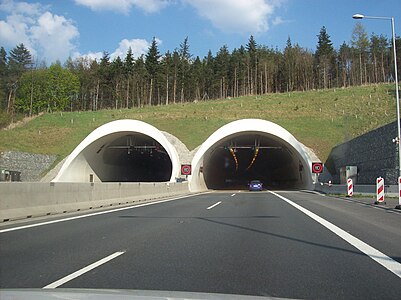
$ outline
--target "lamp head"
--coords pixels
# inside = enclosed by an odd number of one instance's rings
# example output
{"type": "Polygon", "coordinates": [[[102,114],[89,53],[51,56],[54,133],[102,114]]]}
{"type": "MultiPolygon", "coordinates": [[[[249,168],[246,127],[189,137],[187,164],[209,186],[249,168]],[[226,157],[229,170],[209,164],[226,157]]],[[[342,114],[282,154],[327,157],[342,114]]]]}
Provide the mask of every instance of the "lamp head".
{"type": "Polygon", "coordinates": [[[363,19],[365,16],[361,14],[354,14],[352,17],[352,18],[357,19],[363,19]]]}

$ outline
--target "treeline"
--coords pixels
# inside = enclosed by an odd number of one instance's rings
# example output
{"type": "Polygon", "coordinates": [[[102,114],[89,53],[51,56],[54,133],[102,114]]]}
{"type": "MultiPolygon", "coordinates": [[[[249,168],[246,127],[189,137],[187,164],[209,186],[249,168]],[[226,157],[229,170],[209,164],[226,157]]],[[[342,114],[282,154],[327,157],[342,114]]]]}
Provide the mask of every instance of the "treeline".
{"type": "MultiPolygon", "coordinates": [[[[22,43],[7,54],[2,46],[0,50],[0,68],[1,84],[0,89],[1,109],[10,113],[19,112],[34,114],[44,111],[62,110],[95,110],[109,108],[126,108],[141,107],[145,105],[166,105],[174,103],[272,93],[341,87],[393,81],[394,64],[390,39],[383,35],[367,35],[361,23],[356,23],[350,43],[344,42],[338,49],[334,48],[325,27],[322,27],[317,37],[317,46],[315,52],[292,43],[289,37],[283,50],[258,44],[251,35],[246,45],[230,51],[227,46],[222,46],[214,56],[210,50],[204,58],[191,56],[188,38],[184,39],[177,49],[160,54],[155,37],[146,54],[135,59],[130,48],[125,57],[112,59],[106,51],[99,61],[86,58],[68,59],[63,66],[59,63],[55,63],[48,67],[33,61],[32,56],[22,43]]],[[[397,38],[397,50],[401,54],[401,39],[397,38]]]]}

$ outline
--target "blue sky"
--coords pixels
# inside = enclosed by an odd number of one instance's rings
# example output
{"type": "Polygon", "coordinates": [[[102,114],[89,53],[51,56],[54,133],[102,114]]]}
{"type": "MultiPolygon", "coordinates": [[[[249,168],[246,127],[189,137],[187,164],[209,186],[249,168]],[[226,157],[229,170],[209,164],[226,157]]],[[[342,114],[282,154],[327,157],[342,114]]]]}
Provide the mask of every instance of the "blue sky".
{"type": "MultiPolygon", "coordinates": [[[[321,27],[325,26],[334,46],[338,49],[343,41],[349,42],[356,21],[352,19],[352,14],[359,13],[372,16],[395,16],[396,34],[401,35],[401,0],[395,0],[216,0],[48,0],[36,1],[0,0],[0,45],[8,51],[20,43],[24,43],[38,59],[45,60],[48,64],[57,60],[63,62],[69,57],[88,56],[92,58],[99,58],[103,50],[109,52],[114,59],[117,55],[124,57],[128,48],[132,48],[136,56],[146,52],[153,37],[158,40],[160,53],[174,50],[188,35],[191,55],[205,57],[209,49],[215,54],[222,45],[227,45],[230,50],[246,44],[250,35],[253,34],[257,43],[282,49],[289,35],[292,42],[314,51],[317,43],[317,36],[321,27]]],[[[390,21],[374,20],[361,20],[368,34],[384,34],[391,38],[390,21]]]]}

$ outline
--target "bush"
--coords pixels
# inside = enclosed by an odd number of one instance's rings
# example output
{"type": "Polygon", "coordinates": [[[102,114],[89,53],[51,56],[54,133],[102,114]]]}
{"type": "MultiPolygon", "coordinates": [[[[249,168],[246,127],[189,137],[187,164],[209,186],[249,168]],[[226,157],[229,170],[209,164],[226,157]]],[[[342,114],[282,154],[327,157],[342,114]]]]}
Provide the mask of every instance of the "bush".
{"type": "Polygon", "coordinates": [[[9,125],[13,122],[16,122],[21,120],[24,118],[24,114],[18,113],[13,116],[5,111],[1,111],[0,109],[0,129],[6,128],[9,125]]]}
{"type": "Polygon", "coordinates": [[[0,111],[0,128],[4,128],[8,126],[11,122],[12,118],[11,119],[11,115],[4,111],[0,111]]]}

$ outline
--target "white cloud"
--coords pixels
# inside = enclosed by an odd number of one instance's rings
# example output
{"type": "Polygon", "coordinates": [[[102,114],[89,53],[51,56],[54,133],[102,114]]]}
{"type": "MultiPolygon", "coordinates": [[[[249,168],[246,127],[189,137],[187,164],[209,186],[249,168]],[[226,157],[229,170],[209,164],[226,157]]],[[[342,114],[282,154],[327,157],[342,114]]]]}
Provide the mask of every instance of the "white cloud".
{"type": "Polygon", "coordinates": [[[4,11],[8,14],[5,19],[0,21],[0,39],[4,46],[12,48],[18,44],[23,43],[30,50],[33,55],[51,62],[58,60],[63,61],[75,51],[76,47],[75,41],[79,34],[78,30],[72,20],[67,19],[63,16],[59,16],[48,11],[48,7],[38,3],[16,2],[12,0],[4,0],[0,5],[0,11],[4,11]]]}
{"type": "MultiPolygon", "coordinates": [[[[144,54],[146,54],[151,44],[151,43],[144,39],[135,39],[127,40],[129,39],[124,39],[120,41],[118,46],[110,55],[111,61],[119,56],[123,61],[125,58],[129,48],[131,48],[134,58],[137,58],[144,54]]],[[[73,57],[76,58],[82,57],[91,60],[95,60],[100,61],[103,55],[103,52],[90,52],[86,54],[81,54],[76,52],[73,57]]],[[[161,40],[156,38],[157,43],[159,46],[162,42],[161,40]]]]}
{"type": "Polygon", "coordinates": [[[147,13],[153,13],[159,11],[169,4],[170,0],[75,0],[75,3],[81,5],[86,6],[93,10],[97,11],[104,10],[108,10],[126,14],[128,14],[132,7],[137,7],[141,9],[147,13]]]}
{"type": "Polygon", "coordinates": [[[65,60],[76,48],[74,41],[79,35],[78,29],[74,25],[73,23],[62,16],[54,15],[49,12],[46,12],[40,16],[36,25],[32,26],[30,30],[33,41],[43,50],[45,57],[51,61],[54,61],[58,59],[65,60]]]}
{"type": "Polygon", "coordinates": [[[264,32],[269,29],[269,23],[276,8],[280,6],[282,1],[280,0],[238,0],[234,1],[230,0],[181,0],[184,2],[192,6],[197,10],[199,15],[211,21],[215,27],[225,32],[255,33],[264,32]]]}
{"type": "Polygon", "coordinates": [[[18,45],[16,44],[24,43],[27,47],[31,46],[30,40],[27,33],[28,27],[27,21],[26,23],[21,16],[16,15],[6,16],[6,20],[0,20],[0,40],[7,46],[12,47],[18,45]]]}
{"type": "MultiPolygon", "coordinates": [[[[78,53],[80,52],[75,52],[72,57],[73,59],[77,59],[81,58],[85,59],[89,61],[97,60],[98,62],[102,58],[103,54],[102,52],[91,52],[84,54],[78,53]]],[[[88,67],[90,65],[89,63],[88,67]]]]}
{"type": "Polygon", "coordinates": [[[21,14],[36,15],[43,11],[43,10],[48,8],[45,6],[39,3],[35,3],[19,2],[15,3],[14,0],[2,0],[0,4],[0,11],[3,11],[7,13],[21,14]]]}
{"type": "Polygon", "coordinates": [[[272,24],[275,26],[285,23],[285,21],[279,16],[277,17],[276,17],[272,20],[272,24]]]}
{"type": "Polygon", "coordinates": [[[118,55],[121,59],[124,59],[126,55],[129,48],[130,46],[134,57],[138,57],[147,52],[150,45],[150,43],[144,39],[134,39],[130,40],[126,39],[123,39],[119,44],[118,48],[110,55],[111,59],[115,59],[118,55]]]}

